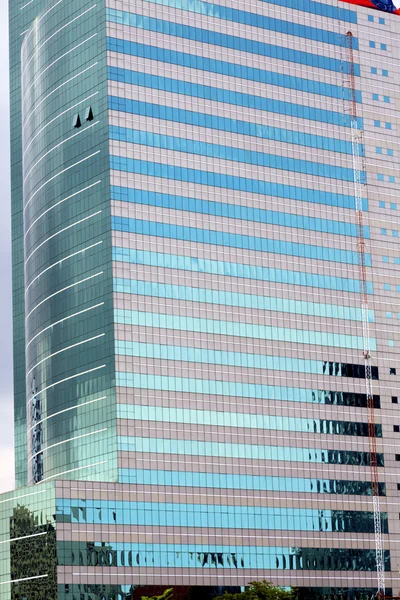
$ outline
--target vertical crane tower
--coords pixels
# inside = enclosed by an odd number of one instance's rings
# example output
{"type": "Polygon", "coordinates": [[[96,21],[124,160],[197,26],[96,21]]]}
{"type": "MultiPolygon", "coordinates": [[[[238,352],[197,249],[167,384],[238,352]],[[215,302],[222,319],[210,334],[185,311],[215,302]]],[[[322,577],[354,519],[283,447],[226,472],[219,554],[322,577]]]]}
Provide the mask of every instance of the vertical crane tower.
{"type": "Polygon", "coordinates": [[[368,430],[370,465],[373,506],[376,561],[377,575],[377,599],[382,600],[385,596],[385,585],[381,519],[377,459],[376,433],[372,384],[370,342],[368,312],[368,297],[364,231],[363,224],[362,187],[361,174],[363,170],[363,158],[360,150],[363,146],[363,131],[358,125],[354,64],[353,34],[349,30],[346,34],[346,46],[348,61],[348,87],[350,94],[350,111],[354,181],[354,187],[358,252],[360,291],[363,333],[363,353],[365,369],[365,378],[368,414],[368,430]]]}

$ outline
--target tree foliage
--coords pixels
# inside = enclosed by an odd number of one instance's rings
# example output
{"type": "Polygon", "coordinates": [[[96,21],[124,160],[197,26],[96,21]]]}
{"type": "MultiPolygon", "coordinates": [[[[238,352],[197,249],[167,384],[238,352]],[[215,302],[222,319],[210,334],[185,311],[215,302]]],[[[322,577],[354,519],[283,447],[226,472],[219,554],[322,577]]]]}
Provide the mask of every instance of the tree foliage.
{"type": "Polygon", "coordinates": [[[282,587],[273,586],[273,585],[265,580],[262,581],[254,581],[250,583],[248,587],[246,587],[245,591],[238,593],[232,593],[226,592],[221,596],[214,598],[214,600],[297,600],[298,596],[295,589],[288,590],[282,587]]]}
{"type": "Polygon", "coordinates": [[[173,600],[173,588],[167,588],[161,595],[157,596],[158,595],[152,596],[153,597],[142,596],[142,600],[173,600]]]}

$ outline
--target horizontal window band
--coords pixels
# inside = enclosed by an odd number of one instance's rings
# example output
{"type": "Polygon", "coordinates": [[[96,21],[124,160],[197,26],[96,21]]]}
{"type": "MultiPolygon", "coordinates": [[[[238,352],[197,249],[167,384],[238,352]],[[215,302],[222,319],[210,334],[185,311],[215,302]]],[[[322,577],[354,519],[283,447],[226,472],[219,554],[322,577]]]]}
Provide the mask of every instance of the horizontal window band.
{"type": "MultiPolygon", "coordinates": [[[[228,76],[300,91],[339,99],[352,100],[352,91],[344,87],[276,72],[210,58],[202,56],[181,52],[158,46],[152,46],[119,38],[107,37],[107,49],[112,52],[116,52],[156,61],[228,76]]],[[[356,102],[361,102],[361,92],[356,89],[355,94],[356,102]]],[[[261,15],[257,15],[258,20],[261,15]]]]}
{"type": "MultiPolygon", "coordinates": [[[[185,109],[114,96],[108,96],[109,110],[134,114],[177,123],[182,123],[199,127],[229,132],[240,135],[272,140],[280,142],[351,155],[353,150],[351,142],[344,140],[282,128],[210,114],[203,113],[185,109]]],[[[358,144],[358,151],[363,157],[365,152],[363,144],[358,144]]],[[[364,203],[363,210],[367,210],[367,200],[363,199],[364,203]]]]}
{"type": "MultiPolygon", "coordinates": [[[[118,450],[126,452],[153,453],[160,454],[173,454],[186,456],[207,456],[268,461],[285,461],[311,463],[318,463],[330,465],[369,466],[370,462],[370,452],[343,450],[332,450],[316,448],[303,448],[283,446],[268,446],[253,444],[247,444],[220,442],[205,442],[197,440],[186,440],[166,438],[119,436],[118,441],[118,450]]],[[[382,453],[376,453],[379,468],[384,466],[384,458],[382,453]]]]}
{"type": "MultiPolygon", "coordinates": [[[[314,0],[263,0],[272,5],[276,5],[280,8],[287,8],[330,18],[337,20],[344,20],[351,23],[357,24],[357,14],[355,11],[325,4],[314,0]]],[[[190,11],[207,16],[214,16],[231,20],[235,20],[236,10],[217,4],[212,4],[205,2],[193,2],[190,0],[145,0],[148,2],[177,9],[190,11]],[[220,11],[223,11],[222,17],[220,11]]],[[[254,16],[257,18],[261,15],[255,14],[254,16]]]]}
{"type": "Polygon", "coordinates": [[[155,177],[226,189],[231,189],[244,192],[277,197],[281,198],[343,208],[355,209],[355,203],[354,196],[339,194],[331,192],[306,188],[244,177],[168,164],[116,156],[110,156],[110,168],[120,172],[135,173],[155,177]]]}
{"type": "MultiPolygon", "coordinates": [[[[121,293],[126,293],[151,297],[166,298],[195,302],[255,309],[265,311],[272,311],[295,314],[301,314],[314,317],[333,318],[348,320],[362,321],[362,310],[354,307],[338,306],[313,302],[297,301],[283,298],[225,291],[207,288],[168,284],[132,279],[114,278],[115,285],[123,288],[121,293]]],[[[369,322],[374,322],[373,311],[369,311],[369,322]]]]}
{"type": "MultiPolygon", "coordinates": [[[[183,316],[164,313],[148,312],[133,310],[114,309],[115,322],[120,324],[178,331],[188,331],[211,334],[221,336],[229,336],[241,338],[269,340],[301,344],[306,344],[359,350],[363,349],[363,337],[321,331],[317,331],[261,325],[250,323],[183,316]]],[[[376,340],[371,337],[370,342],[370,349],[376,351],[376,340]]],[[[116,286],[113,291],[122,292],[123,288],[116,286]]],[[[121,280],[127,282],[129,286],[129,280],[121,280]]]]}
{"type": "MultiPolygon", "coordinates": [[[[217,159],[284,171],[312,175],[318,177],[350,182],[354,181],[354,168],[339,167],[325,163],[319,163],[296,158],[243,149],[235,147],[159,134],[142,130],[131,129],[110,125],[109,130],[110,139],[127,143],[159,148],[166,150],[190,154],[195,156],[210,157],[217,159]]],[[[366,171],[359,171],[361,185],[366,183],[366,171]]]]}
{"type": "MultiPolygon", "coordinates": [[[[293,271],[225,261],[210,260],[190,256],[178,255],[168,253],[145,251],[113,246],[113,260],[134,264],[145,265],[167,269],[173,269],[199,273],[205,273],[228,277],[262,281],[268,281],[281,284],[296,285],[356,293],[360,293],[360,284],[358,280],[336,277],[327,275],[308,273],[300,271],[293,271]]],[[[360,309],[353,308],[346,318],[358,320],[355,315],[360,315],[360,309]]],[[[367,281],[367,291],[369,295],[373,293],[372,283],[367,281]]],[[[369,310],[369,321],[374,323],[374,311],[369,310]]],[[[328,308],[325,316],[335,318],[328,308]]],[[[337,307],[341,314],[344,319],[343,307],[337,307]]],[[[295,311],[301,311],[300,306],[295,311]]],[[[283,307],[286,301],[282,300],[283,307]]]]}
{"type": "MultiPolygon", "coordinates": [[[[287,530],[306,531],[374,533],[374,513],[365,511],[352,511],[340,510],[273,507],[211,504],[200,504],[165,502],[128,501],[120,500],[113,501],[111,506],[109,500],[86,500],[57,498],[57,517],[62,516],[62,522],[114,525],[125,524],[155,527],[205,527],[213,529],[287,530]],[[84,517],[76,519],[76,515],[84,513],[84,517]]],[[[384,533],[388,532],[387,513],[380,513],[384,533]]]]}
{"type": "MultiPolygon", "coordinates": [[[[326,495],[343,495],[372,496],[372,482],[363,481],[320,479],[308,479],[296,477],[265,476],[188,471],[177,471],[150,469],[137,469],[121,468],[119,478],[120,482],[126,484],[167,486],[226,489],[239,490],[271,491],[275,492],[308,493],[326,495]]],[[[386,487],[384,483],[379,483],[379,492],[381,496],[386,496],[386,487]]]]}
{"type": "MultiPolygon", "coordinates": [[[[337,46],[343,46],[343,36],[335,32],[305,25],[295,22],[290,22],[261,14],[242,10],[208,2],[191,2],[187,0],[146,0],[149,2],[156,4],[186,11],[201,15],[257,28],[278,33],[299,37],[337,46]]],[[[358,49],[358,41],[355,37],[354,44],[354,49],[358,49]]],[[[113,15],[113,9],[109,9],[109,14],[113,15]]]]}
{"type": "MultiPolygon", "coordinates": [[[[262,354],[215,350],[182,346],[155,344],[147,344],[143,342],[115,340],[115,350],[118,355],[154,358],[161,360],[174,360],[204,364],[210,364],[259,369],[270,371],[285,371],[297,373],[306,373],[320,375],[328,375],[324,361],[277,356],[270,356],[262,354]]],[[[331,399],[318,396],[318,400],[314,397],[309,400],[318,403],[338,404],[341,397],[331,399]]],[[[351,394],[351,392],[341,392],[341,394],[351,394]]],[[[354,402],[354,406],[358,405],[354,402]]]]}
{"type": "Polygon", "coordinates": [[[355,24],[357,24],[357,12],[346,8],[343,8],[339,5],[338,7],[329,5],[313,0],[260,0],[269,4],[280,6],[280,8],[284,7],[308,13],[315,14],[319,16],[324,16],[341,21],[341,20],[355,24]]]}
{"type": "MultiPolygon", "coordinates": [[[[106,12],[107,21],[156,33],[161,33],[187,40],[201,42],[211,45],[236,50],[269,58],[281,60],[329,71],[348,74],[353,71],[355,76],[360,76],[360,66],[356,62],[352,67],[348,61],[267,43],[249,39],[201,28],[124,11],[108,8],[106,12]]],[[[343,37],[339,34],[336,38],[337,45],[342,47],[344,43],[343,37]]],[[[254,15],[255,20],[262,22],[263,15],[254,15]]],[[[300,27],[297,23],[293,22],[289,24],[291,28],[300,27]]],[[[355,50],[359,41],[355,37],[355,50]]]]}
{"type": "MultiPolygon", "coordinates": [[[[156,75],[109,66],[108,71],[108,79],[130,85],[140,86],[199,98],[206,100],[229,104],[239,107],[243,107],[292,117],[344,127],[351,127],[351,115],[289,102],[248,94],[227,89],[214,87],[156,75]]],[[[363,130],[363,119],[357,118],[358,129],[363,130]]]]}
{"type": "MultiPolygon", "coordinates": [[[[359,406],[366,407],[366,394],[354,394],[347,392],[336,392],[325,390],[298,388],[260,384],[254,384],[223,380],[200,379],[169,376],[151,375],[132,372],[118,372],[117,377],[117,386],[124,388],[145,389],[155,391],[175,392],[189,394],[204,394],[208,396],[218,396],[247,399],[272,400],[291,402],[301,402],[345,406],[359,406]]],[[[379,401],[379,396],[373,398],[379,401]]]]}
{"type": "MultiPolygon", "coordinates": [[[[111,186],[111,199],[118,201],[188,212],[210,215],[217,217],[229,218],[285,227],[302,229],[319,232],[326,234],[340,235],[352,237],[358,237],[357,229],[355,224],[283,212],[250,207],[238,204],[231,204],[157,192],[117,186],[111,186]]],[[[365,240],[370,238],[370,227],[363,226],[365,240]]]]}
{"type": "MultiPolygon", "coordinates": [[[[328,419],[316,419],[247,413],[189,409],[157,406],[117,404],[117,418],[138,421],[147,421],[190,424],[205,426],[214,426],[273,430],[282,431],[290,431],[332,435],[348,435],[364,437],[368,436],[368,422],[353,422],[328,419]]],[[[382,437],[382,427],[378,423],[374,428],[376,437],[382,437]]],[[[168,351],[172,346],[163,346],[168,351]]],[[[138,354],[138,356],[146,356],[146,354],[138,354]]]]}
{"type": "MultiPolygon", "coordinates": [[[[175,574],[174,568],[197,568],[201,574],[210,576],[211,567],[213,579],[219,576],[215,573],[219,568],[236,570],[247,569],[268,570],[325,571],[348,571],[352,573],[350,581],[354,586],[354,572],[376,572],[375,549],[290,547],[262,546],[225,546],[211,542],[198,541],[194,544],[176,544],[105,542],[103,546],[94,546],[92,542],[60,541],[57,547],[59,566],[73,565],[78,570],[72,573],[77,579],[82,575],[90,581],[97,582],[98,577],[93,568],[104,571],[104,566],[125,567],[141,567],[136,574],[130,568],[128,576],[125,569],[116,569],[113,580],[119,575],[129,586],[133,576],[139,578],[150,564],[152,578],[154,575],[154,566],[170,569],[174,576],[188,578],[188,574],[175,574]],[[83,566],[92,567],[91,572],[83,572],[78,569],[83,566]]],[[[390,551],[384,550],[384,569],[390,571],[390,551]]],[[[222,586],[227,576],[224,572],[221,582],[222,586]]],[[[155,573],[159,577],[165,577],[165,574],[155,573]]],[[[283,584],[287,584],[287,572],[283,584]]],[[[306,575],[309,586],[310,575],[306,575]]],[[[94,533],[90,532],[91,540],[94,533]]],[[[317,581],[321,580],[320,574],[317,581]]]]}
{"type": "MultiPolygon", "coordinates": [[[[112,229],[116,231],[194,242],[204,244],[237,248],[261,252],[279,254],[318,260],[356,265],[358,264],[358,253],[351,250],[342,250],[331,247],[325,247],[251,236],[219,231],[171,224],[162,222],[133,219],[126,217],[112,216],[112,229]]],[[[371,266],[371,255],[365,254],[366,266],[371,266]]]]}

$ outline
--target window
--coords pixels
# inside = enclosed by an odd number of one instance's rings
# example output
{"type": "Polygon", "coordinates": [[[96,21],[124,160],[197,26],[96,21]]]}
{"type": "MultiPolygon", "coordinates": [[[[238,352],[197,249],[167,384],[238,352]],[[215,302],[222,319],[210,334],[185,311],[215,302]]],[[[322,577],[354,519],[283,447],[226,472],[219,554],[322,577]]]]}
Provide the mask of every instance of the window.
{"type": "Polygon", "coordinates": [[[391,183],[395,183],[395,177],[391,175],[388,177],[389,182],[391,183]]]}
{"type": "Polygon", "coordinates": [[[397,483],[397,489],[400,490],[400,483],[397,483]]]}
{"type": "Polygon", "coordinates": [[[392,204],[391,202],[390,207],[392,210],[396,210],[397,208],[397,204],[393,203],[392,204]]]}
{"type": "Polygon", "coordinates": [[[374,16],[372,15],[368,15],[368,21],[370,22],[374,22],[374,16]]]}
{"type": "Polygon", "coordinates": [[[388,122],[385,123],[385,128],[391,130],[392,128],[392,124],[388,122]]]}
{"type": "Polygon", "coordinates": [[[398,404],[398,397],[396,397],[392,396],[391,399],[392,403],[394,404],[398,404]]]}
{"type": "Polygon", "coordinates": [[[387,149],[387,155],[389,156],[393,156],[393,150],[391,149],[387,149]]]}
{"type": "Polygon", "coordinates": [[[384,25],[385,23],[385,19],[383,18],[379,18],[378,20],[379,24],[384,25]]]}
{"type": "Polygon", "coordinates": [[[375,67],[371,67],[371,74],[377,74],[377,68],[375,67]]]}
{"type": "Polygon", "coordinates": [[[379,208],[385,208],[385,206],[386,206],[384,201],[379,201],[379,208]]]}
{"type": "Polygon", "coordinates": [[[396,432],[400,432],[400,426],[398,425],[394,425],[393,427],[393,431],[396,432]]]}
{"type": "Polygon", "coordinates": [[[386,51],[387,49],[387,45],[385,43],[381,43],[380,45],[380,49],[386,51]]]}
{"type": "Polygon", "coordinates": [[[382,148],[380,147],[376,147],[376,153],[378,154],[382,154],[382,148]]]}
{"type": "MultiPolygon", "coordinates": [[[[389,370],[389,374],[392,375],[396,375],[396,368],[392,368],[392,366],[389,370]]],[[[396,398],[396,402],[397,404],[397,400],[396,398]]]]}
{"type": "Polygon", "coordinates": [[[400,462],[400,454],[395,454],[395,460],[399,462],[400,462]]]}
{"type": "Polygon", "coordinates": [[[392,230],[392,236],[394,237],[398,237],[398,231],[396,230],[392,230]]]}
{"type": "Polygon", "coordinates": [[[396,257],[394,259],[394,263],[397,264],[399,264],[400,266],[400,258],[396,257]]]}
{"type": "Polygon", "coordinates": [[[380,127],[381,125],[380,121],[378,120],[374,120],[374,126],[376,127],[380,127]]]}
{"type": "Polygon", "coordinates": [[[387,229],[383,228],[381,228],[381,235],[387,235],[387,229]]]}
{"type": "Polygon", "coordinates": [[[377,101],[379,101],[379,95],[375,93],[373,93],[372,96],[372,100],[377,101]]]}
{"type": "Polygon", "coordinates": [[[390,98],[391,97],[387,96],[382,97],[384,98],[384,102],[386,103],[390,103],[390,98]]]}
{"type": "Polygon", "coordinates": [[[372,48],[376,48],[376,43],[373,41],[369,41],[369,47],[372,48]]]}
{"type": "Polygon", "coordinates": [[[382,76],[383,76],[387,77],[388,75],[388,70],[384,69],[382,71],[382,76]]]}
{"type": "Polygon", "coordinates": [[[382,174],[377,174],[377,179],[380,181],[384,181],[384,175],[382,174]]]}
{"type": "Polygon", "coordinates": [[[388,346],[390,347],[394,347],[394,340],[388,340],[388,346]]]}
{"type": "Polygon", "coordinates": [[[389,263],[389,257],[387,256],[383,256],[382,259],[383,262],[385,263],[389,263]]]}
{"type": "Polygon", "coordinates": [[[392,312],[386,312],[386,318],[392,318],[392,312]]]}
{"type": "Polygon", "coordinates": [[[396,291],[396,292],[400,292],[400,285],[396,285],[396,289],[395,287],[396,291]]]}
{"type": "Polygon", "coordinates": [[[384,290],[386,291],[390,291],[391,289],[391,288],[390,284],[385,283],[384,286],[384,290]]]}

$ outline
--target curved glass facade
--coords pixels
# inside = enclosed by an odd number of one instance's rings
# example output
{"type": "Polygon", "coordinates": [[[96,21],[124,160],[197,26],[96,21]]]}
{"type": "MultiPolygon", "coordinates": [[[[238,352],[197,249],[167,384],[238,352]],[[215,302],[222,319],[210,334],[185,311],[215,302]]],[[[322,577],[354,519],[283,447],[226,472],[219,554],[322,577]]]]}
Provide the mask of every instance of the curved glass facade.
{"type": "Polygon", "coordinates": [[[104,70],[105,61],[104,22],[101,11],[91,3],[69,2],[44,8],[25,35],[21,53],[22,89],[22,134],[24,222],[27,443],[28,483],[35,483],[56,477],[116,480],[115,407],[111,280],[111,248],[107,135],[107,103],[104,70]]]}

